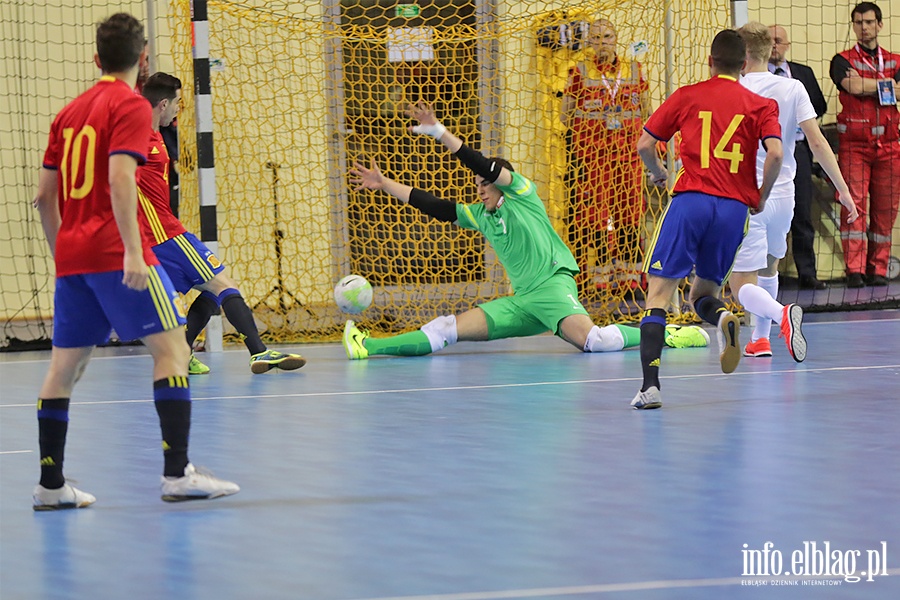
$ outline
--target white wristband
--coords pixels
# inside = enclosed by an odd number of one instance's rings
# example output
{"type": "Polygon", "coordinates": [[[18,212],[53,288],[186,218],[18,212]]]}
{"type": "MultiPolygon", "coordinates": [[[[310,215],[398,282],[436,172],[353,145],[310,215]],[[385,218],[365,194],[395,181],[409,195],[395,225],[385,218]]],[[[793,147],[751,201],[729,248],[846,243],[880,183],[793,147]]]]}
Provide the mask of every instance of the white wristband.
{"type": "Polygon", "coordinates": [[[414,133],[427,135],[439,141],[446,131],[446,127],[439,122],[434,124],[424,125],[418,125],[411,127],[414,133]]]}

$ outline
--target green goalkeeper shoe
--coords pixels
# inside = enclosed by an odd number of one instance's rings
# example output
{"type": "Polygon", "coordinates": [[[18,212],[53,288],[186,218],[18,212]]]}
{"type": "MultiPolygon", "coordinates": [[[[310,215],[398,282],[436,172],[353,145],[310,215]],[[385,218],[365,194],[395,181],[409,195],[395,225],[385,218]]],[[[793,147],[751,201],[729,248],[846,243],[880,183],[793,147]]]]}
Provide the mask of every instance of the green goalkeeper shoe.
{"type": "Polygon", "coordinates": [[[710,339],[709,336],[700,326],[682,326],[671,324],[666,326],[665,335],[665,342],[669,347],[676,348],[693,348],[708,347],[710,339]]]}
{"type": "Polygon", "coordinates": [[[198,375],[207,374],[210,372],[210,368],[199,360],[192,354],[191,357],[188,368],[189,375],[198,375]]]}
{"type": "Polygon", "coordinates": [[[347,357],[351,360],[367,359],[368,353],[364,345],[364,340],[369,337],[368,332],[362,331],[356,327],[354,321],[348,320],[345,325],[342,341],[347,357]]]}

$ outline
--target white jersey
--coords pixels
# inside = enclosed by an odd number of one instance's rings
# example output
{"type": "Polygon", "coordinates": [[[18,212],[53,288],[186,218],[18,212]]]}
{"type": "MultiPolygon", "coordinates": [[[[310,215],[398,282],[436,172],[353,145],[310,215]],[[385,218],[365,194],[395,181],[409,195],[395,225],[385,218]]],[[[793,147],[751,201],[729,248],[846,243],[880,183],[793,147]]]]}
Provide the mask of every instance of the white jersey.
{"type": "MultiPolygon", "coordinates": [[[[800,81],[775,75],[767,71],[746,73],[741,79],[742,85],[757,94],[766,98],[774,99],[778,104],[784,154],[781,170],[770,195],[794,198],[794,186],[793,182],[796,172],[796,164],[794,151],[799,123],[817,117],[806,89],[800,81]]],[[[757,182],[761,185],[763,178],[763,167],[766,155],[765,148],[761,144],[757,153],[757,182]]]]}

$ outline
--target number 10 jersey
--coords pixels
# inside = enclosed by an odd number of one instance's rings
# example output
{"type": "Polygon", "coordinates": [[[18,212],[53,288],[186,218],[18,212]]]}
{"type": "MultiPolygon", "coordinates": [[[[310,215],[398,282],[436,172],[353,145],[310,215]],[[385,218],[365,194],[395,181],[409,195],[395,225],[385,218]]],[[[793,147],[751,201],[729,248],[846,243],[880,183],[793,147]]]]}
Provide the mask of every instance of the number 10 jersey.
{"type": "MultiPolygon", "coordinates": [[[[115,154],[126,154],[134,157],[140,165],[145,162],[151,131],[151,109],[147,100],[135,94],[127,82],[105,75],[91,88],[64,107],[52,124],[48,144],[43,161],[43,168],[57,171],[59,205],[62,222],[56,239],[55,256],[57,277],[76,274],[107,272],[123,269],[124,248],[112,209],[109,180],[109,157],[115,154]]],[[[149,265],[159,264],[150,247],[149,241],[144,237],[144,260],[149,265]]]]}

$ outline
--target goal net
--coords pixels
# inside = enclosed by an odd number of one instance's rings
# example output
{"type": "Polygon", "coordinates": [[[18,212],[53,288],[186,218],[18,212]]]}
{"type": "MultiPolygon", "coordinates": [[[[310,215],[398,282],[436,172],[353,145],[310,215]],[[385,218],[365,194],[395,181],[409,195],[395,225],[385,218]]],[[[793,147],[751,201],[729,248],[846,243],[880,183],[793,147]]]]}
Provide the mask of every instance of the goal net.
{"type": "MultiPolygon", "coordinates": [[[[210,52],[220,249],[269,336],[277,340],[334,339],[344,320],[331,299],[332,284],[349,272],[365,276],[375,287],[375,302],[360,321],[378,331],[404,331],[442,314],[455,313],[510,292],[503,269],[480,235],[429,219],[381,193],[353,190],[346,175],[352,163],[375,161],[389,177],[457,202],[477,203],[472,174],[430,138],[410,134],[404,110],[410,102],[429,102],[445,125],[485,155],[506,157],[520,173],[535,181],[555,228],[576,254],[585,272],[579,281],[586,307],[599,321],[636,321],[642,292],[638,268],[640,249],[661,209],[661,197],[645,181],[640,165],[633,176],[633,149],[640,127],[618,136],[622,156],[610,156],[610,166],[630,174],[606,181],[610,198],[584,196],[595,165],[584,163],[560,114],[569,69],[578,62],[591,61],[590,23],[601,16],[614,25],[621,63],[641,65],[649,99],[658,105],[669,88],[705,77],[709,42],[730,18],[720,2],[674,2],[668,20],[691,25],[677,31],[667,30],[664,4],[626,5],[611,2],[557,3],[535,0],[511,3],[457,0],[429,3],[349,2],[304,5],[288,2],[245,3],[209,2],[210,52]],[[627,225],[584,216],[605,201],[617,213],[634,213],[627,225]]],[[[178,73],[190,79],[190,37],[177,37],[178,73]]],[[[179,121],[186,160],[191,161],[193,117],[188,110],[179,121]]],[[[182,175],[182,193],[188,203],[197,198],[196,181],[188,164],[182,175]]],[[[173,30],[187,33],[188,3],[174,2],[172,15],[184,23],[173,30]]],[[[198,213],[186,204],[184,215],[198,213]]]]}
{"type": "MultiPolygon", "coordinates": [[[[375,161],[387,176],[457,202],[478,203],[472,175],[430,138],[409,134],[405,106],[418,100],[431,103],[444,124],[484,155],[504,157],[535,183],[553,224],[582,267],[578,285],[586,308],[597,322],[635,322],[643,304],[642,252],[667,199],[649,184],[633,152],[647,98],[651,111],[676,87],[706,78],[708,47],[715,33],[730,25],[729,3],[713,0],[672,0],[667,2],[446,0],[430,2],[372,0],[240,1],[208,1],[211,113],[214,145],[218,252],[252,308],[267,341],[292,342],[338,339],[344,319],[331,298],[333,284],[351,272],[366,277],[375,286],[375,302],[358,320],[378,332],[408,331],[439,315],[459,312],[510,292],[509,282],[491,249],[478,234],[434,221],[381,193],[353,190],[347,174],[353,163],[375,161]],[[618,100],[597,110],[582,104],[573,115],[588,123],[582,130],[563,119],[565,99],[575,97],[570,72],[578,71],[618,100]],[[598,71],[590,35],[599,18],[615,31],[616,69],[598,71]]],[[[122,9],[151,22],[152,41],[159,67],[183,79],[184,109],[179,117],[181,217],[190,231],[200,233],[191,1],[155,0],[136,2],[29,0],[1,4],[3,57],[0,125],[0,276],[4,350],[46,343],[52,332],[53,266],[35,209],[30,208],[49,125],[57,111],[98,77],[92,62],[95,22],[122,9]]],[[[832,128],[839,105],[828,72],[829,57],[852,44],[848,8],[835,0],[799,4],[785,11],[773,0],[750,2],[750,19],[785,25],[793,37],[792,57],[812,66],[830,103],[824,123],[832,128]]],[[[820,279],[836,283],[826,292],[803,298],[787,284],[781,296],[814,307],[892,306],[900,299],[900,284],[860,292],[842,287],[843,265],[833,189],[819,176],[813,211],[820,279]]],[[[884,27],[885,46],[896,51],[900,41],[884,27]]],[[[658,149],[669,162],[678,158],[672,143],[658,149]]],[[[796,275],[789,255],[781,267],[786,276],[796,275]]]]}

